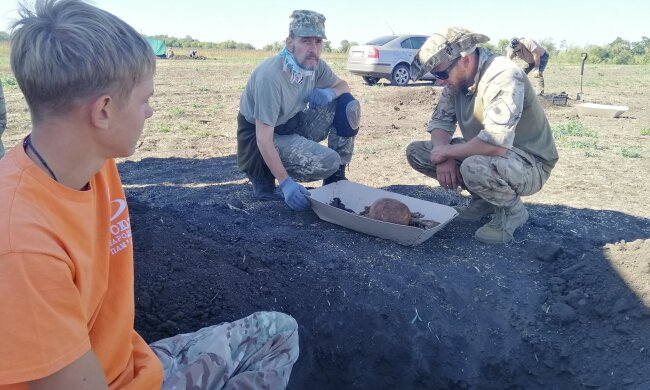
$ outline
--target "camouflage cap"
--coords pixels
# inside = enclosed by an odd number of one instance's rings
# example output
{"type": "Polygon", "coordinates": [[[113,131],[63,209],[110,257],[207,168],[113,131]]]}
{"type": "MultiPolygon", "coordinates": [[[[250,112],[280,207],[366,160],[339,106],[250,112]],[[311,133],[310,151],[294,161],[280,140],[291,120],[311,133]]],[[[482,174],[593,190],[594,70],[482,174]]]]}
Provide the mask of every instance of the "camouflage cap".
{"type": "Polygon", "coordinates": [[[473,52],[477,45],[489,41],[489,37],[485,35],[472,32],[462,27],[449,27],[441,32],[434,34],[426,40],[417,53],[410,69],[412,79],[417,80],[437,66],[437,65],[446,61],[451,61],[463,55],[473,52]]]}
{"type": "Polygon", "coordinates": [[[289,30],[292,33],[297,36],[304,37],[318,37],[326,39],[324,23],[326,19],[325,16],[314,11],[306,10],[294,10],[290,16],[291,20],[289,30]]]}

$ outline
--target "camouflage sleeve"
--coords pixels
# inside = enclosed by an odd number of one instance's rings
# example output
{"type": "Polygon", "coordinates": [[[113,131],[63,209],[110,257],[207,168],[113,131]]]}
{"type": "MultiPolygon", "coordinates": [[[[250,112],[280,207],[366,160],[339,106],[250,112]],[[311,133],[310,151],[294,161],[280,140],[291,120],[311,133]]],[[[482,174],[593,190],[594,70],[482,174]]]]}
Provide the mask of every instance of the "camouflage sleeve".
{"type": "Polygon", "coordinates": [[[7,117],[5,100],[3,91],[2,87],[2,83],[0,83],[0,134],[1,136],[6,127],[7,121],[7,117]]]}
{"type": "Polygon", "coordinates": [[[484,110],[484,128],[478,133],[478,138],[487,143],[510,149],[513,145],[515,134],[515,128],[519,121],[523,110],[524,94],[524,73],[509,61],[495,61],[490,65],[490,71],[483,76],[490,78],[482,92],[477,98],[482,99],[484,110]]]}
{"type": "Polygon", "coordinates": [[[427,125],[427,131],[431,132],[435,129],[442,129],[452,135],[456,129],[457,119],[455,112],[455,104],[454,97],[449,93],[447,88],[444,88],[439,101],[434,111],[430,120],[427,125]]]}

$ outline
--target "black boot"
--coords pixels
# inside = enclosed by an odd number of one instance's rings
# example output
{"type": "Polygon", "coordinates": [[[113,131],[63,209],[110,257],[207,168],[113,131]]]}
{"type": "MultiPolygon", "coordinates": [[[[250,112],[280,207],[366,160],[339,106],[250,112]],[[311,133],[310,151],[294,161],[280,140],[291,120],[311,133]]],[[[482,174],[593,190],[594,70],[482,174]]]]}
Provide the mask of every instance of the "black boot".
{"type": "Polygon", "coordinates": [[[323,186],[342,180],[347,180],[346,176],[345,175],[345,169],[346,165],[340,165],[339,169],[330,176],[324,179],[323,182],[323,186]]]}
{"type": "Polygon", "coordinates": [[[270,201],[283,200],[282,195],[275,191],[276,188],[275,183],[275,179],[273,178],[254,179],[249,177],[249,179],[253,186],[254,197],[260,201],[270,201]]]}

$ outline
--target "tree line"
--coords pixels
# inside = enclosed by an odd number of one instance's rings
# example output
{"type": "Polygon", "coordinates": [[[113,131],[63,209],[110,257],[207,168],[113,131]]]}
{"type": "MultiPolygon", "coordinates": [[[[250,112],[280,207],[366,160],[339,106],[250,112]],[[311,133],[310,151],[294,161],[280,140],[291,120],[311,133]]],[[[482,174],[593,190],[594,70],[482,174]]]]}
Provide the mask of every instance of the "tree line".
{"type": "MultiPolygon", "coordinates": [[[[650,38],[644,36],[639,42],[625,40],[619,37],[612,42],[603,46],[589,45],[585,47],[571,46],[564,40],[558,45],[550,38],[537,40],[543,47],[548,50],[553,62],[562,63],[581,63],[581,53],[588,53],[587,62],[595,64],[628,64],[641,65],[650,64],[650,38]]],[[[175,47],[214,48],[249,50],[256,50],[254,46],[248,43],[236,42],[232,40],[217,43],[213,42],[203,42],[193,39],[190,35],[183,38],[170,37],[166,35],[159,35],[152,38],[165,40],[167,45],[175,47]]],[[[324,41],[323,51],[329,53],[347,53],[350,47],[359,44],[353,41],[342,40],[337,48],[333,48],[331,41],[324,41]]],[[[501,39],[495,44],[488,44],[481,45],[496,53],[505,54],[510,43],[510,39],[501,39]]],[[[261,50],[268,51],[280,51],[284,46],[284,41],[276,41],[262,47],[261,50]]]]}
{"type": "MultiPolygon", "coordinates": [[[[551,38],[542,39],[537,41],[548,51],[552,61],[560,63],[578,63],[582,61],[581,57],[582,53],[587,53],[587,62],[595,64],[644,65],[650,64],[650,38],[643,36],[641,40],[637,42],[625,40],[619,37],[610,43],[603,46],[589,45],[585,47],[571,46],[567,44],[564,40],[557,46],[551,38]]],[[[510,39],[500,39],[496,45],[488,44],[481,45],[496,53],[505,54],[510,44],[510,39]]]]}
{"type": "MultiPolygon", "coordinates": [[[[540,44],[548,50],[553,62],[564,63],[580,63],[582,53],[588,53],[588,63],[614,64],[623,64],[645,65],[650,64],[650,38],[643,36],[641,41],[628,41],[619,37],[612,42],[603,46],[591,45],[584,47],[571,46],[562,40],[558,46],[551,38],[537,40],[540,44]]],[[[145,35],[146,37],[158,39],[165,41],[166,45],[175,48],[206,48],[252,50],[256,49],[252,44],[229,40],[221,42],[202,42],[188,35],[183,38],[179,38],[166,35],[157,35],[149,36],[145,35]]],[[[323,52],[330,52],[347,53],[350,47],[358,43],[342,40],[337,48],[332,48],[331,41],[324,41],[323,52]]],[[[495,44],[486,43],[482,45],[497,53],[505,54],[509,45],[510,39],[501,39],[495,44]]],[[[261,50],[268,51],[280,51],[284,46],[284,41],[278,41],[262,46],[261,50]]],[[[0,41],[9,41],[10,35],[6,32],[0,30],[0,41]]]]}

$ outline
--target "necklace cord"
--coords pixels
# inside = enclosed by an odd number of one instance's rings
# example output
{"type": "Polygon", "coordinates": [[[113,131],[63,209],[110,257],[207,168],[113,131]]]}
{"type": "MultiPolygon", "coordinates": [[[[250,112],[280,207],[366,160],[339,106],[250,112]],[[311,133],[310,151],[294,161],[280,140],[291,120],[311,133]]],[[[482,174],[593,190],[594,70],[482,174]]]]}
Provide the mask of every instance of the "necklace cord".
{"type": "Polygon", "coordinates": [[[36,156],[52,177],[54,180],[58,182],[58,180],[56,176],[52,170],[41,155],[40,154],[33,145],[31,141],[31,134],[24,139],[23,146],[25,149],[29,148],[36,156]]]}

